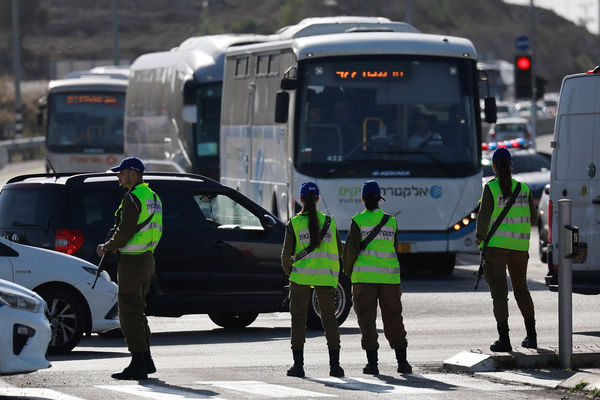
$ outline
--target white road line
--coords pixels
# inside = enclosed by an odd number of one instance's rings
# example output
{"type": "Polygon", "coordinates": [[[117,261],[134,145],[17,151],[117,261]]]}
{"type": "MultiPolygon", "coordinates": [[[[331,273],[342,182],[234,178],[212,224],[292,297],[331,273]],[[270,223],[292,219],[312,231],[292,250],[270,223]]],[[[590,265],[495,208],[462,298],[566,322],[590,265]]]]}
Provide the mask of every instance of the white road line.
{"type": "Polygon", "coordinates": [[[85,400],[83,398],[67,395],[50,389],[34,388],[23,388],[11,387],[9,388],[0,388],[0,398],[9,397],[18,397],[31,398],[51,400],[85,400]]]}
{"type": "Polygon", "coordinates": [[[205,385],[218,387],[241,392],[270,397],[279,397],[283,398],[292,397],[300,397],[304,398],[309,397],[338,397],[334,395],[310,391],[279,385],[266,383],[259,381],[197,381],[194,383],[205,385]]]}
{"type": "Polygon", "coordinates": [[[96,388],[105,389],[138,396],[150,399],[163,400],[201,399],[222,400],[222,398],[216,397],[210,394],[205,395],[186,390],[169,388],[164,386],[149,384],[151,385],[97,385],[96,388]]]}

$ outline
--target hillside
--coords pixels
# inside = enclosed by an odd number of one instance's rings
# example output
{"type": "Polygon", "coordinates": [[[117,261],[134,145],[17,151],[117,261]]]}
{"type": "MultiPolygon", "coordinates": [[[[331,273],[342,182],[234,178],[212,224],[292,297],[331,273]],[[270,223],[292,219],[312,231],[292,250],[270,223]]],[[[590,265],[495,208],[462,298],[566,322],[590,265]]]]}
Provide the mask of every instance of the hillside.
{"type": "MultiPolygon", "coordinates": [[[[352,0],[206,0],[202,1],[190,0],[121,0],[119,4],[120,58],[132,60],[144,53],[168,49],[177,45],[189,36],[227,32],[245,32],[270,33],[283,26],[294,23],[304,17],[339,15],[385,16],[393,20],[405,20],[404,1],[374,0],[367,2],[352,0]]],[[[113,0],[20,0],[23,72],[23,80],[48,79],[51,62],[61,60],[92,59],[113,59],[113,0]]],[[[500,58],[511,61],[515,53],[514,39],[521,34],[530,35],[531,17],[529,7],[505,4],[500,0],[413,0],[412,5],[412,24],[423,32],[464,36],[472,40],[482,58],[500,58]]],[[[540,9],[537,15],[537,43],[538,74],[549,81],[547,90],[558,90],[563,75],[587,70],[600,60],[599,38],[548,10],[540,9]]],[[[10,18],[10,1],[2,1],[0,7],[0,76],[12,75],[12,38],[10,18]]]]}

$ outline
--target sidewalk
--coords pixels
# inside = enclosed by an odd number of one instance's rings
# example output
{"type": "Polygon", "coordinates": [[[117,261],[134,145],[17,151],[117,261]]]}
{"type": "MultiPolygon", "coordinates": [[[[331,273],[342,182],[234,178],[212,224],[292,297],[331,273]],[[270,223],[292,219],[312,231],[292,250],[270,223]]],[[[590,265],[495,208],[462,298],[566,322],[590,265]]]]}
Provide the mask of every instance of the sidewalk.
{"type": "Polygon", "coordinates": [[[573,350],[572,363],[573,370],[569,371],[560,368],[559,352],[557,347],[541,348],[533,350],[520,347],[514,347],[511,353],[495,353],[488,350],[478,349],[462,352],[444,361],[443,368],[449,371],[468,373],[498,380],[521,383],[548,388],[559,388],[568,390],[589,391],[600,391],[600,346],[575,346],[573,350]]]}

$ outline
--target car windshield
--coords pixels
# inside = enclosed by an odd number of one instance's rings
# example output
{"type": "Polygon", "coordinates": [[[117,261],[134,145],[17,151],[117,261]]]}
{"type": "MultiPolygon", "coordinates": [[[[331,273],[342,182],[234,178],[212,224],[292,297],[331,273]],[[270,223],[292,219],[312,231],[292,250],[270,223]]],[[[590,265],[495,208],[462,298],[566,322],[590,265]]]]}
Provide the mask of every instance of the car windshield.
{"type": "MultiPolygon", "coordinates": [[[[516,153],[512,153],[512,166],[513,174],[539,172],[543,172],[550,171],[550,161],[544,156],[540,154],[531,152],[533,153],[520,154],[516,153]]],[[[494,176],[492,165],[491,154],[482,158],[483,176],[494,176]]]]}
{"type": "Polygon", "coordinates": [[[520,132],[524,132],[526,129],[526,125],[522,123],[500,123],[502,124],[497,124],[495,128],[497,133],[498,132],[513,132],[515,133],[520,132]]]}
{"type": "Polygon", "coordinates": [[[407,56],[378,58],[332,58],[306,61],[301,67],[298,128],[295,140],[295,165],[299,172],[314,177],[407,176],[445,177],[450,176],[471,176],[479,170],[473,76],[473,62],[448,58],[407,56]]]}
{"type": "Polygon", "coordinates": [[[54,152],[95,153],[123,153],[123,126],[125,93],[94,92],[78,93],[59,93],[51,94],[49,102],[48,115],[47,149],[54,152]]]}

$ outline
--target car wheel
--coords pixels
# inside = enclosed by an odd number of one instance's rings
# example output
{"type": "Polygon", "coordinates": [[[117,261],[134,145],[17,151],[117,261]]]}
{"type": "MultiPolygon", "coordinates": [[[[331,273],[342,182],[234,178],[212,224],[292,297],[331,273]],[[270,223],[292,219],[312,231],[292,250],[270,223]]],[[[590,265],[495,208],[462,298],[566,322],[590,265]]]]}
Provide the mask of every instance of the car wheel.
{"type": "MultiPolygon", "coordinates": [[[[334,300],[335,304],[335,315],[338,322],[338,326],[341,326],[346,319],[352,306],[351,293],[351,284],[348,278],[340,272],[340,276],[334,300]]],[[[307,328],[312,329],[323,330],[320,315],[320,309],[316,292],[312,289],[307,319],[307,328]]]]}
{"type": "Polygon", "coordinates": [[[69,352],[79,343],[84,333],[85,319],[85,313],[78,297],[68,290],[61,288],[47,288],[39,291],[38,294],[46,301],[47,305],[46,314],[50,323],[52,334],[48,350],[49,354],[60,354],[69,352]]]}
{"type": "Polygon", "coordinates": [[[227,329],[240,329],[246,327],[256,320],[258,313],[246,313],[234,314],[216,313],[208,314],[209,318],[217,325],[227,329]]]}

